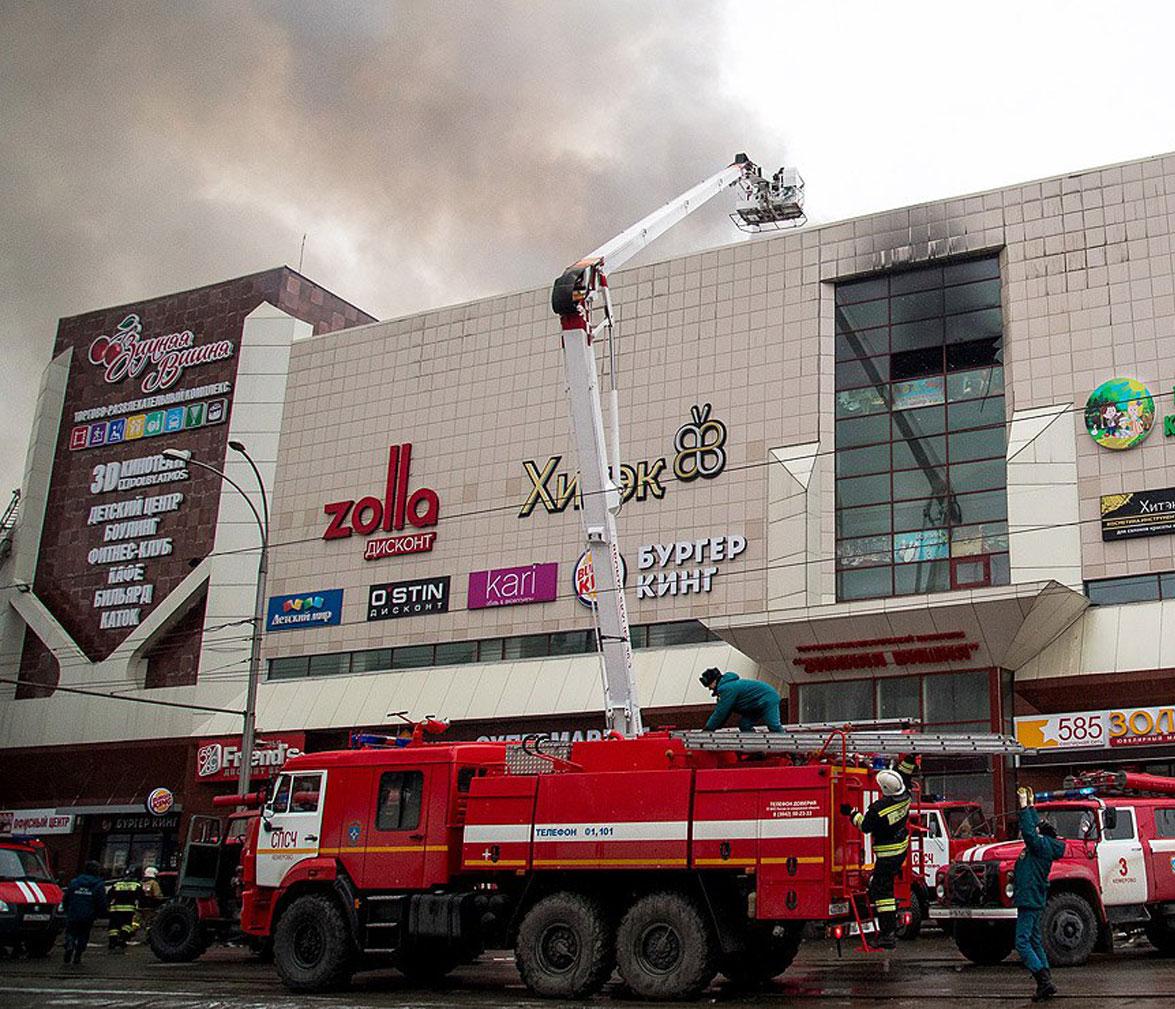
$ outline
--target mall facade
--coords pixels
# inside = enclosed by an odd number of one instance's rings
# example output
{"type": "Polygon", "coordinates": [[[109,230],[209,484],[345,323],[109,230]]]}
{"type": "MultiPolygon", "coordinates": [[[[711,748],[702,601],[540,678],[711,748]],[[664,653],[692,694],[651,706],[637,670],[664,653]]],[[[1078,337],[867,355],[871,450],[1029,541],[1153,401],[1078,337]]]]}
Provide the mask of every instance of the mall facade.
{"type": "MultiPolygon", "coordinates": [[[[1014,733],[1038,751],[1018,765],[986,758],[926,766],[929,788],[1002,811],[1016,780],[1055,784],[1073,768],[1122,765],[1175,773],[1175,259],[1175,154],[770,236],[623,271],[610,279],[619,319],[624,504],[619,522],[638,685],[646,726],[698,727],[712,704],[697,675],[712,664],[776,684],[789,722],[908,721],[931,731],[1014,733]]],[[[379,323],[291,270],[283,269],[63,320],[39,397],[18,522],[0,569],[1,807],[16,824],[54,823],[51,847],[63,872],[92,854],[108,866],[174,861],[184,817],[235,786],[259,533],[245,500],[216,477],[161,450],[186,449],[255,494],[254,474],[229,442],[244,443],[270,493],[270,552],[256,778],[266,778],[289,752],[345,746],[354,730],[394,731],[400,713],[445,717],[456,739],[547,733],[570,740],[601,731],[602,691],[555,316],[545,287],[379,323]],[[162,816],[143,805],[160,788],[175,800],[162,816]]]]}

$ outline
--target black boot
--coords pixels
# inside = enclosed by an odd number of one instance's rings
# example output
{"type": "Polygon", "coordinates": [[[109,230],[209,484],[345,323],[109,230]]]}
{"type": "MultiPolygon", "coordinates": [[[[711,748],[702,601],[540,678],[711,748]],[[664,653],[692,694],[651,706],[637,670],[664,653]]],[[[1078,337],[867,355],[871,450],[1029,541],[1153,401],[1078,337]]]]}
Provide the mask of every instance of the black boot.
{"type": "Polygon", "coordinates": [[[1046,968],[1033,973],[1037,983],[1037,988],[1031,997],[1031,1001],[1038,1002],[1052,998],[1057,992],[1057,987],[1052,983],[1049,970],[1046,968]]]}

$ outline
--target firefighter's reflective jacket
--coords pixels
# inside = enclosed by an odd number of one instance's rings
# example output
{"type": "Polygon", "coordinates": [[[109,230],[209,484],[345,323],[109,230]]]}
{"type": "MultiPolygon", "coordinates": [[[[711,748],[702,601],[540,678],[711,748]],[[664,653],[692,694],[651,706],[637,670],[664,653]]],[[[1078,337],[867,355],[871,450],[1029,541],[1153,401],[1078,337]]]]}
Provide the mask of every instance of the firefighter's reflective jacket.
{"type": "Polygon", "coordinates": [[[889,858],[904,857],[909,847],[908,820],[912,797],[909,789],[916,766],[912,757],[902,756],[894,769],[901,776],[904,786],[903,791],[893,796],[883,796],[874,801],[864,813],[854,812],[851,819],[854,825],[863,832],[872,835],[872,850],[875,858],[889,858]]]}

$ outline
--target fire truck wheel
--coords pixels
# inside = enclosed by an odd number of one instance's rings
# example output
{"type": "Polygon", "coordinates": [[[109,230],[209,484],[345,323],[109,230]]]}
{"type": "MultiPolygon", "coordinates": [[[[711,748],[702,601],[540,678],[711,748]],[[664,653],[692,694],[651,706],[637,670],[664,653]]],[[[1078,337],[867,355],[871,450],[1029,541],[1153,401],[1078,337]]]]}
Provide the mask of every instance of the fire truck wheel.
{"type": "Polygon", "coordinates": [[[1098,938],[1098,923],[1092,908],[1086,899],[1074,893],[1058,893],[1048,899],[1041,920],[1041,927],[1045,949],[1051,966],[1075,966],[1085,964],[1093,950],[1098,938]]]}
{"type": "Polygon", "coordinates": [[[526,914],[520,926],[515,951],[517,968],[528,988],[536,994],[549,997],[578,999],[596,993],[609,978],[613,969],[614,928],[603,904],[596,898],[573,892],[555,892],[536,902],[526,914]]]}
{"type": "Polygon", "coordinates": [[[1175,918],[1161,918],[1147,923],[1145,931],[1148,941],[1163,955],[1175,955],[1175,918]]]}
{"type": "Polygon", "coordinates": [[[972,962],[981,965],[994,965],[1005,960],[1014,947],[1015,937],[1014,926],[1009,922],[980,922],[959,920],[955,924],[953,937],[960,952],[972,962]]]}
{"type": "Polygon", "coordinates": [[[626,913],[619,927],[617,941],[617,962],[621,975],[632,990],[641,997],[662,1000],[693,999],[712,981],[717,971],[716,943],[706,918],[693,900],[678,892],[659,892],[642,897],[626,913]]]}
{"type": "Polygon", "coordinates": [[[195,906],[189,902],[173,901],[160,907],[148,932],[148,942],[156,957],[164,962],[190,962],[200,957],[208,946],[195,906]]]}
{"type": "Polygon", "coordinates": [[[745,951],[735,954],[724,954],[719,961],[719,971],[736,986],[749,988],[761,985],[784,973],[796,956],[802,941],[802,928],[776,935],[773,929],[757,929],[748,937],[745,951]]]}
{"type": "Polygon", "coordinates": [[[281,978],[290,990],[304,992],[317,992],[340,988],[348,984],[353,968],[347,924],[337,903],[328,896],[321,894],[308,894],[295,899],[278,920],[274,935],[274,964],[281,978]]]}

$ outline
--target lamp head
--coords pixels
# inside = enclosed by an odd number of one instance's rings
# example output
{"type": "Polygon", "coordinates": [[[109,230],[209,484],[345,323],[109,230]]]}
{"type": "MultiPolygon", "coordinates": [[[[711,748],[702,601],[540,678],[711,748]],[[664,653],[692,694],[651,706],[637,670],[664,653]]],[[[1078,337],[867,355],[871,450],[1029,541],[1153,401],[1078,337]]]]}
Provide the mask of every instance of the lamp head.
{"type": "Polygon", "coordinates": [[[186,462],[192,459],[192,452],[189,450],[184,450],[172,448],[166,448],[160,453],[164,458],[186,462]]]}
{"type": "Polygon", "coordinates": [[[229,448],[239,453],[245,454],[245,446],[242,442],[235,440],[230,440],[228,443],[229,448]]]}

